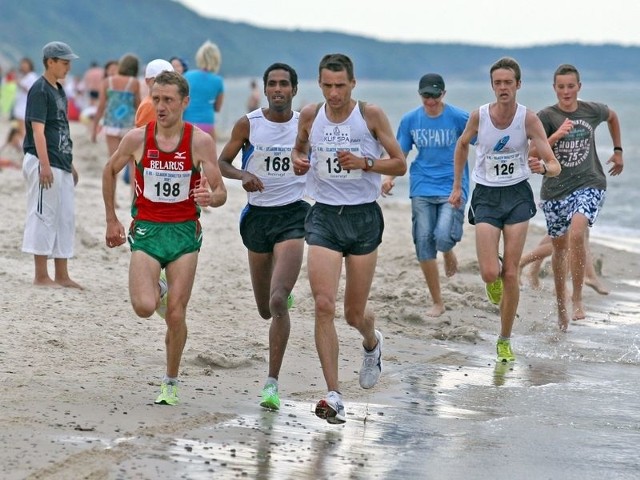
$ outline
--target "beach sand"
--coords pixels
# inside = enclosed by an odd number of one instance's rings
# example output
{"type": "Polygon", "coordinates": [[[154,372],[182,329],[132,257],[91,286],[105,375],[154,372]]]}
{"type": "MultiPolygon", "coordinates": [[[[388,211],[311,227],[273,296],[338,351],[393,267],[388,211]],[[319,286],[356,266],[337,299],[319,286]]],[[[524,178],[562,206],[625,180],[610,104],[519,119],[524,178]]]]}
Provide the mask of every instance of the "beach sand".
{"type": "MultiPolygon", "coordinates": [[[[70,274],[85,290],[33,288],[33,258],[21,252],[25,205],[22,172],[4,168],[0,173],[4,221],[0,225],[1,328],[0,347],[2,396],[0,422],[2,479],[258,478],[483,478],[499,466],[519,478],[575,478],[601,478],[614,452],[599,464],[590,451],[561,453],[567,439],[575,443],[585,439],[581,426],[597,438],[630,439],[639,433],[637,389],[639,256],[597,244],[592,247],[612,294],[606,297],[584,288],[589,317],[562,334],[557,329],[551,277],[542,278],[542,291],[523,288],[513,344],[518,358],[515,368],[495,371],[494,350],[499,321],[497,308],[487,302],[477,267],[473,226],[466,225],[464,238],[457,248],[459,274],[441,280],[447,310],[439,319],[424,316],[430,301],[412,246],[410,205],[403,199],[381,199],[386,227],[369,304],[384,335],[384,371],[379,383],[373,390],[361,391],[357,380],[361,359],[361,337],[345,323],[340,307],[336,320],[340,341],[340,379],[349,421],[344,426],[332,426],[314,416],[313,405],[326,391],[313,340],[313,308],[305,264],[296,286],[291,335],[280,378],[283,406],[278,413],[261,411],[258,403],[267,368],[269,322],[260,318],[255,307],[244,249],[238,231],[238,218],[247,196],[236,182],[227,181],[229,196],[226,206],[204,212],[201,219],[205,235],[188,316],[189,334],[181,368],[181,405],[174,407],[153,405],[165,367],[164,322],[158,316],[142,320],[133,313],[128,296],[129,248],[107,249],[104,241],[105,227],[100,175],[107,156],[103,138],[92,145],[82,124],[73,124],[74,162],[80,176],[76,197],[76,257],[68,262],[70,274]],[[628,372],[615,398],[628,412],[608,425],[580,423],[584,416],[598,415],[598,387],[623,370],[628,372]],[[626,346],[608,341],[613,326],[634,332],[626,346]],[[587,402],[581,389],[585,376],[590,379],[595,405],[587,402]],[[544,398],[560,402],[564,413],[543,407],[544,398]],[[544,396],[540,389],[551,384],[561,389],[544,396]]],[[[617,479],[635,471],[634,449],[618,448],[617,479]]],[[[119,218],[128,227],[127,184],[118,183],[119,218]]],[[[526,249],[534,247],[544,232],[532,227],[526,249]]]]}

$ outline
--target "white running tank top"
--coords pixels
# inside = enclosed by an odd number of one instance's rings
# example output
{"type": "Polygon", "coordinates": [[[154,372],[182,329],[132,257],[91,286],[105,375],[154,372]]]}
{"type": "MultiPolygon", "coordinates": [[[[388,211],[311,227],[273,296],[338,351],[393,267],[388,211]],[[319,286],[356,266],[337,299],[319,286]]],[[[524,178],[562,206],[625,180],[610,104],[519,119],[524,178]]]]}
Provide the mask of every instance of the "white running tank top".
{"type": "Polygon", "coordinates": [[[298,127],[299,112],[293,110],[293,116],[289,121],[282,123],[269,121],[265,118],[261,108],[246,114],[250,124],[249,137],[249,147],[244,149],[242,156],[242,168],[260,178],[264,185],[264,190],[260,192],[247,192],[249,204],[257,206],[278,206],[290,204],[303,198],[306,193],[306,176],[298,176],[294,174],[291,154],[296,138],[298,127]]]}
{"type": "Polygon", "coordinates": [[[349,116],[343,123],[332,123],[325,114],[326,103],[320,108],[312,125],[310,135],[311,153],[310,157],[311,167],[308,173],[310,177],[308,187],[310,196],[317,202],[332,205],[356,205],[374,202],[379,197],[381,189],[381,174],[359,169],[347,171],[342,169],[338,163],[336,151],[347,149],[357,156],[377,159],[381,158],[383,150],[381,146],[368,129],[357,102],[349,116]]]}
{"type": "Polygon", "coordinates": [[[531,172],[528,166],[528,158],[529,144],[525,128],[526,107],[517,103],[517,110],[511,123],[506,129],[499,129],[495,127],[490,117],[489,104],[485,104],[479,108],[479,123],[476,147],[476,160],[472,175],[473,182],[487,186],[494,187],[515,185],[529,178],[531,172]]]}

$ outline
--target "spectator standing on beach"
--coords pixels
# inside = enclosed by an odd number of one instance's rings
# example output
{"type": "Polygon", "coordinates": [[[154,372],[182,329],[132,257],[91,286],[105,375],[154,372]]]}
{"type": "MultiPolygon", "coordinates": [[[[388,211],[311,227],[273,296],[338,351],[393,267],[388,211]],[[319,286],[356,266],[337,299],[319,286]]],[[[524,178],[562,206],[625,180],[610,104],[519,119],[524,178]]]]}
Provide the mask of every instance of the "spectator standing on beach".
{"type": "Polygon", "coordinates": [[[11,68],[0,82],[0,119],[6,115],[11,116],[14,103],[18,88],[17,83],[17,73],[15,68],[11,68]]]}
{"type": "Polygon", "coordinates": [[[271,320],[269,332],[269,364],[267,380],[261,393],[261,407],[278,410],[280,406],[278,380],[290,332],[290,320],[289,309],[293,300],[291,293],[299,275],[304,251],[304,221],[310,206],[303,198],[305,194],[306,177],[294,175],[291,154],[298,129],[298,112],[292,110],[292,101],[297,92],[298,80],[296,71],[287,64],[275,63],[266,69],[263,77],[264,91],[268,101],[268,108],[258,108],[240,118],[233,127],[230,139],[219,156],[219,165],[223,176],[240,181],[247,192],[248,202],[241,215],[240,230],[242,240],[248,251],[248,260],[254,294],[260,317],[271,320]],[[242,150],[242,168],[236,168],[232,163],[242,150]]]}
{"type": "Polygon", "coordinates": [[[215,142],[215,116],[222,108],[224,97],[224,84],[223,79],[218,73],[221,63],[221,56],[219,48],[210,41],[206,41],[198,50],[195,57],[197,69],[188,70],[184,75],[190,85],[191,99],[184,115],[185,121],[192,123],[211,135],[215,142]]]}
{"type": "Polygon", "coordinates": [[[106,78],[114,76],[118,74],[119,66],[119,61],[114,59],[107,61],[104,66],[104,78],[106,78]]]}
{"type": "Polygon", "coordinates": [[[152,86],[157,75],[164,71],[174,71],[172,64],[163,59],[154,59],[145,66],[145,81],[148,93],[138,107],[135,116],[135,128],[145,126],[150,122],[156,120],[156,113],[151,93],[152,93],[152,86]]]}
{"type": "Polygon", "coordinates": [[[251,112],[259,108],[261,104],[261,97],[262,93],[259,88],[256,80],[252,79],[250,82],[250,93],[247,100],[247,107],[246,105],[247,112],[251,112]]]}
{"type": "Polygon", "coordinates": [[[81,107],[86,108],[90,106],[97,105],[102,82],[105,76],[105,70],[95,61],[93,61],[90,66],[85,72],[82,79],[82,86],[84,94],[84,103],[81,107]]]}
{"type": "Polygon", "coordinates": [[[92,142],[95,141],[100,130],[104,131],[109,156],[113,155],[124,135],[134,127],[135,113],[140,103],[140,85],[137,78],[139,70],[139,61],[136,55],[126,54],[118,61],[118,73],[103,79],[99,95],[98,107],[93,122],[92,142]]]}
{"type": "Polygon", "coordinates": [[[20,60],[19,67],[19,75],[17,81],[17,89],[15,101],[12,112],[13,117],[18,136],[16,140],[20,142],[19,148],[20,148],[26,131],[25,120],[28,91],[38,79],[38,75],[34,70],[34,64],[30,58],[25,57],[20,60]]]}
{"type": "Polygon", "coordinates": [[[547,142],[542,125],[535,113],[517,102],[516,96],[521,84],[521,68],[513,58],[503,57],[490,67],[490,78],[496,101],[482,106],[472,112],[464,131],[458,140],[455,151],[455,176],[449,202],[458,209],[463,203],[462,179],[468,156],[470,142],[476,137],[476,162],[471,176],[476,185],[472,195],[469,212],[469,222],[476,226],[476,247],[481,276],[486,285],[486,292],[490,302],[499,306],[501,322],[500,334],[496,346],[498,363],[515,361],[510,339],[519,301],[519,261],[524,247],[529,221],[536,213],[535,201],[528,179],[532,172],[547,176],[557,176],[560,172],[560,166],[547,142]],[[529,158],[529,142],[538,150],[540,158],[529,158]],[[501,236],[504,250],[502,255],[498,252],[501,236]]]}
{"type": "Polygon", "coordinates": [[[293,153],[294,174],[303,175],[309,172],[310,195],[315,201],[307,216],[305,225],[308,248],[307,265],[311,290],[315,304],[315,341],[328,392],[316,405],[315,414],[329,423],[344,423],[346,419],[338,378],[339,343],[335,324],[336,302],[343,262],[347,271],[344,298],[344,314],[346,321],[362,335],[364,358],[359,377],[360,387],[372,389],[381,375],[383,334],[375,328],[374,313],[366,308],[377,260],[377,249],[382,240],[384,224],[381,208],[376,201],[381,192],[381,174],[397,176],[406,174],[406,161],[385,114],[380,107],[353,99],[352,92],[356,85],[353,63],[348,56],[338,53],[324,55],[319,64],[319,83],[325,102],[318,105],[309,104],[301,111],[297,138],[293,153]]]}
{"type": "MultiPolygon", "coordinates": [[[[454,178],[454,164],[453,159],[456,142],[463,131],[469,116],[468,112],[443,102],[446,92],[443,77],[436,73],[427,73],[420,78],[418,91],[423,105],[412,110],[402,117],[396,136],[406,158],[415,145],[418,154],[410,167],[410,194],[412,209],[412,232],[416,254],[434,305],[426,311],[428,317],[438,317],[446,311],[441,292],[436,252],[442,252],[446,277],[452,277],[457,271],[457,260],[453,248],[462,238],[465,206],[469,188],[468,167],[465,163],[462,180],[462,199],[460,208],[454,208],[448,201],[454,178]]],[[[387,176],[383,178],[382,195],[389,195],[394,186],[394,177],[387,176]]]]}
{"type": "Polygon", "coordinates": [[[44,45],[43,53],[44,74],[32,85],[27,96],[25,119],[26,132],[24,146],[23,172],[27,185],[27,211],[22,248],[23,252],[34,255],[35,271],[34,286],[83,288],[69,277],[68,259],[73,257],[75,234],[75,207],[74,190],[79,178],[72,161],[72,143],[67,115],[67,99],[62,82],[71,69],[71,61],[78,58],[67,44],[55,41],[44,45]],[[54,258],[55,278],[50,278],[48,271],[48,258],[54,258]]]}
{"type": "Polygon", "coordinates": [[[184,75],[184,73],[188,71],[188,64],[183,58],[175,56],[169,60],[173,67],[175,71],[183,75],[184,75]]]}
{"type": "Polygon", "coordinates": [[[80,116],[80,120],[87,125],[89,136],[93,135],[93,124],[96,112],[97,112],[100,92],[102,85],[103,79],[116,74],[118,65],[117,61],[110,61],[102,67],[98,63],[94,61],[84,74],[81,83],[84,102],[81,106],[80,116]],[[108,69],[113,73],[107,74],[108,69]]]}
{"type": "MultiPolygon", "coordinates": [[[[103,79],[96,113],[93,118],[93,124],[92,141],[95,142],[99,131],[102,130],[105,136],[109,158],[113,155],[124,135],[134,127],[135,115],[141,100],[140,93],[140,84],[138,79],[139,63],[137,56],[130,54],[125,54],[118,62],[118,73],[110,76],[105,69],[107,76],[103,79]]],[[[124,172],[124,182],[131,184],[131,173],[129,165],[124,172]]]]}
{"type": "MultiPolygon", "coordinates": [[[[563,332],[567,330],[570,317],[574,320],[584,319],[586,315],[582,298],[582,290],[587,259],[587,230],[593,225],[604,202],[607,184],[603,167],[598,157],[595,142],[595,130],[600,123],[607,122],[613,146],[613,152],[607,163],[610,175],[616,176],[622,173],[624,164],[620,124],[617,114],[605,104],[579,100],[578,95],[581,89],[580,74],[575,66],[563,63],[554,72],[554,89],[559,103],[542,109],[538,114],[550,144],[562,167],[562,172],[555,178],[543,178],[540,195],[547,225],[547,231],[552,240],[553,248],[552,263],[558,311],[558,325],[563,332]],[[566,286],[568,262],[572,280],[572,313],[568,304],[566,286]]],[[[540,151],[532,149],[532,155],[538,155],[540,151]]]]}
{"type": "Polygon", "coordinates": [[[166,322],[166,369],[156,404],[176,405],[179,401],[178,378],[180,364],[187,337],[186,312],[194,281],[199,251],[202,243],[202,233],[199,219],[201,206],[217,207],[225,203],[227,194],[216,160],[216,147],[211,137],[183,120],[182,116],[189,100],[188,84],[183,77],[175,72],[164,71],[156,76],[152,89],[152,96],[157,115],[157,121],[152,121],[148,126],[134,129],[127,133],[104,168],[102,182],[107,227],[105,238],[108,247],[113,248],[125,243],[125,231],[115,212],[115,194],[117,174],[137,152],[142,152],[135,169],[135,194],[131,212],[133,220],[129,229],[128,238],[132,253],[129,272],[129,289],[132,306],[138,317],[149,318],[155,310],[166,322]]]}

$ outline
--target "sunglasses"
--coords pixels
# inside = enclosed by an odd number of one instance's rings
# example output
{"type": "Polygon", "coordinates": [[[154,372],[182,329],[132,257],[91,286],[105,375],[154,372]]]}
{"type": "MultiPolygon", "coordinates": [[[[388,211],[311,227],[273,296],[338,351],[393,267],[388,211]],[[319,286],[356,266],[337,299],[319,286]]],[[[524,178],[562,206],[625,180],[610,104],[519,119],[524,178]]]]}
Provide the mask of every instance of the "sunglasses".
{"type": "Polygon", "coordinates": [[[425,93],[421,94],[422,97],[426,99],[436,99],[440,97],[441,97],[442,93],[443,92],[436,94],[429,93],[425,93]]]}

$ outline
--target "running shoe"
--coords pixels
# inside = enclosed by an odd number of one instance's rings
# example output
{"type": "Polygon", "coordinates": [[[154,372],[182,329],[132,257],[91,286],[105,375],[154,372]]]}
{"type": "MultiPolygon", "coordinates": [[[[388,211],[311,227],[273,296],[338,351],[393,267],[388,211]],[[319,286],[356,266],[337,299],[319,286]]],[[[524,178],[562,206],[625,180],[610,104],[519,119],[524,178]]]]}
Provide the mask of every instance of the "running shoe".
{"type": "Polygon", "coordinates": [[[496,347],[497,355],[497,361],[506,363],[515,361],[515,356],[511,348],[510,339],[498,339],[496,347]]]}
{"type": "Polygon", "coordinates": [[[359,375],[359,382],[361,387],[365,389],[372,388],[377,382],[380,376],[382,368],[381,351],[383,343],[383,335],[377,330],[375,330],[375,335],[378,340],[376,347],[371,351],[364,350],[364,356],[362,366],[359,375]]]}
{"type": "Polygon", "coordinates": [[[175,384],[171,384],[163,382],[161,385],[161,392],[159,396],[155,399],[155,404],[168,405],[177,405],[179,401],[178,394],[178,386],[175,384]]]}
{"type": "MultiPolygon", "coordinates": [[[[485,284],[485,288],[487,297],[490,302],[495,305],[499,305],[501,301],[504,289],[503,281],[500,275],[494,282],[485,284]]],[[[502,256],[500,255],[498,256],[499,260],[500,270],[499,275],[501,274],[502,266],[502,256]]]]}
{"type": "Polygon", "coordinates": [[[497,280],[491,283],[486,283],[485,288],[487,297],[490,302],[495,305],[499,305],[502,298],[503,292],[503,283],[502,278],[498,278],[497,280]]]}
{"type": "Polygon", "coordinates": [[[288,295],[287,304],[287,306],[288,310],[292,308],[294,305],[295,298],[294,297],[292,293],[288,295]]]}
{"type": "Polygon", "coordinates": [[[335,391],[330,391],[325,398],[320,400],[317,404],[315,409],[315,413],[317,417],[324,419],[331,424],[341,424],[346,422],[346,416],[344,406],[340,394],[335,391]]]}
{"type": "Polygon", "coordinates": [[[494,368],[493,381],[494,386],[501,386],[505,384],[505,377],[508,371],[512,369],[512,365],[508,362],[497,361],[494,368]]]}
{"type": "Polygon", "coordinates": [[[279,410],[280,402],[277,385],[272,383],[268,383],[263,389],[261,393],[262,400],[260,404],[261,407],[271,410],[279,410]]]}
{"type": "Polygon", "coordinates": [[[159,283],[160,289],[160,301],[156,309],[156,313],[162,318],[164,319],[166,315],[167,308],[168,294],[168,286],[166,278],[166,273],[164,269],[160,273],[159,283]]]}

